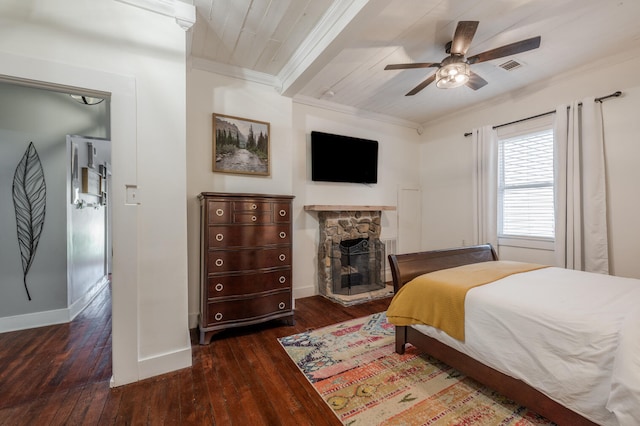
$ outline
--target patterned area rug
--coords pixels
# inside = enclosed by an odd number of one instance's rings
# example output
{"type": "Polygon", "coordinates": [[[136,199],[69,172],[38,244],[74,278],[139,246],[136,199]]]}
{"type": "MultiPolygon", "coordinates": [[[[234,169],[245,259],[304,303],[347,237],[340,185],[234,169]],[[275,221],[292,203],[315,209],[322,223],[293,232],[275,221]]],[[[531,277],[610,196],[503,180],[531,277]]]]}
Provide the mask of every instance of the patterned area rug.
{"type": "Polygon", "coordinates": [[[384,312],[366,317],[279,339],[285,350],[344,425],[513,425],[554,425],[549,421],[503,397],[435,359],[418,353],[415,347],[409,346],[403,356],[394,352],[394,326],[388,323],[384,312]]]}

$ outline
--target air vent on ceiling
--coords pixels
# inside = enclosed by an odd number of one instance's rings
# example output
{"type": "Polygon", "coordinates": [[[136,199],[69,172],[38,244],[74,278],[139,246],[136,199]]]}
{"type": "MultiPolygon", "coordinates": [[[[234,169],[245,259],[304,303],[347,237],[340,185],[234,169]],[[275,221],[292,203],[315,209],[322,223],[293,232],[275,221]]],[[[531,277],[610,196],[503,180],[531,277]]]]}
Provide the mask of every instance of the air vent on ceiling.
{"type": "Polygon", "coordinates": [[[515,69],[519,68],[523,65],[522,64],[514,60],[509,60],[498,66],[508,71],[511,71],[515,69]]]}

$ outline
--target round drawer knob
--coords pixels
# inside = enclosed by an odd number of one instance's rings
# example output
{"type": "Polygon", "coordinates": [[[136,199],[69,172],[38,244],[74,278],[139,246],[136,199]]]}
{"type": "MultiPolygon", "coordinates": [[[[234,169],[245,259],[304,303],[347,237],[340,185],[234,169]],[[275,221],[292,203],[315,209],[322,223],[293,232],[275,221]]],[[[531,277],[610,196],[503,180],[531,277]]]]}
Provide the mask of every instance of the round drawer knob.
{"type": "Polygon", "coordinates": [[[280,254],[279,256],[279,260],[281,261],[285,261],[286,259],[286,255],[284,254],[280,254]]]}
{"type": "Polygon", "coordinates": [[[218,233],[217,235],[216,233],[215,239],[218,241],[222,241],[224,239],[224,235],[220,233],[218,233]]]}
{"type": "Polygon", "coordinates": [[[280,276],[279,278],[279,282],[282,284],[284,284],[286,281],[286,277],[284,276],[280,276]]]}
{"type": "Polygon", "coordinates": [[[223,316],[223,314],[219,312],[217,313],[216,313],[214,317],[216,321],[218,321],[222,320],[223,316]]]}
{"type": "Polygon", "coordinates": [[[224,288],[223,284],[221,283],[217,283],[215,286],[215,290],[219,292],[223,290],[224,288]]]}
{"type": "Polygon", "coordinates": [[[286,238],[287,235],[286,232],[280,232],[279,237],[282,239],[286,238]]]}
{"type": "Polygon", "coordinates": [[[281,310],[285,308],[286,306],[285,302],[280,302],[278,306],[281,310]]]}
{"type": "Polygon", "coordinates": [[[223,265],[224,263],[225,262],[221,259],[216,259],[215,261],[215,265],[219,267],[223,265]]]}
{"type": "Polygon", "coordinates": [[[279,215],[282,217],[286,216],[287,213],[286,210],[282,209],[279,211],[279,215]]]}
{"type": "Polygon", "coordinates": [[[254,223],[257,219],[257,217],[256,216],[252,216],[251,219],[254,223]]]}
{"type": "Polygon", "coordinates": [[[224,210],[219,208],[215,212],[217,216],[223,216],[224,214],[224,210]]]}
{"type": "Polygon", "coordinates": [[[252,204],[251,207],[252,210],[256,210],[257,209],[257,205],[256,204],[252,204]]]}

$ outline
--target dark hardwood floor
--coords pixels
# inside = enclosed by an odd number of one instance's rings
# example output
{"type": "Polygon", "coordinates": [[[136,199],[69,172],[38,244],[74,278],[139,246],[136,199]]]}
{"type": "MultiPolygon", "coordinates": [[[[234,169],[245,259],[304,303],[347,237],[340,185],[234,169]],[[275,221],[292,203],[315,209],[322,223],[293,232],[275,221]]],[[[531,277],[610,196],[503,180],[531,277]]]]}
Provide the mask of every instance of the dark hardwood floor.
{"type": "Polygon", "coordinates": [[[285,353],[276,339],[285,336],[386,310],[390,299],[384,299],[346,308],[318,296],[297,300],[295,312],[296,326],[288,326],[276,321],[253,327],[225,331],[215,336],[211,345],[200,347],[195,330],[191,332],[193,367],[113,389],[108,388],[111,375],[111,308],[110,293],[108,289],[100,294],[84,312],[68,324],[0,334],[0,425],[215,425],[341,425],[337,419],[285,353]]]}

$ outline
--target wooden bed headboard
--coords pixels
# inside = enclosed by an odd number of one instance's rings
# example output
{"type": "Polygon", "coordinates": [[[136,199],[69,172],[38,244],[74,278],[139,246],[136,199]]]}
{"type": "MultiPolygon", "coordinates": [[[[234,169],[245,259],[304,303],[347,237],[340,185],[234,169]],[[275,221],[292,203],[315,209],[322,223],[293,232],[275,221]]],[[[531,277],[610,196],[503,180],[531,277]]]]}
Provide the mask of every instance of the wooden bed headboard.
{"type": "Polygon", "coordinates": [[[451,268],[468,264],[481,262],[498,260],[496,252],[490,244],[480,245],[415,253],[395,255],[392,254],[388,256],[392,272],[394,287],[394,292],[397,292],[403,285],[419,275],[443,269],[451,268]]]}

